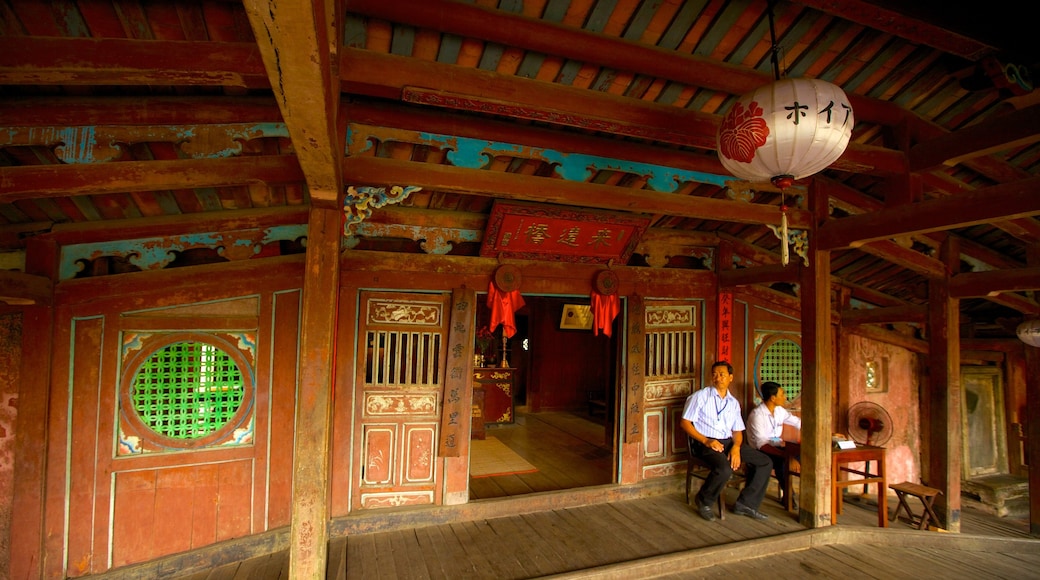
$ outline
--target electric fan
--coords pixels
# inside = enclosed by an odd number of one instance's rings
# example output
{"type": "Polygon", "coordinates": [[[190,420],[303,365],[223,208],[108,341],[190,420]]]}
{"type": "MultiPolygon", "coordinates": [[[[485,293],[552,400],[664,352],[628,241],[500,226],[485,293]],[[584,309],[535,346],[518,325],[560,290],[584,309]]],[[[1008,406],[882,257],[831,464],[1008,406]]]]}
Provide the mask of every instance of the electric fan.
{"type": "Polygon", "coordinates": [[[865,445],[882,446],[891,438],[893,431],[891,416],[879,404],[863,401],[855,404],[848,410],[848,428],[849,434],[856,443],[865,445]]]}

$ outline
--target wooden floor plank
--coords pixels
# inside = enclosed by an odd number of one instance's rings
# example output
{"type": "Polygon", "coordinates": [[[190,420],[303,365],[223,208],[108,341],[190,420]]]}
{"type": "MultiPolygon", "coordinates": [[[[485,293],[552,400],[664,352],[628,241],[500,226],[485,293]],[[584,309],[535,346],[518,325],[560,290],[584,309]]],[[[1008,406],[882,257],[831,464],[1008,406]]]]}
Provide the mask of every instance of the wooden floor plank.
{"type": "Polygon", "coordinates": [[[588,550],[596,557],[597,565],[602,565],[640,557],[640,552],[631,545],[626,537],[615,535],[610,536],[610,541],[604,541],[603,535],[612,531],[611,520],[595,508],[587,507],[565,509],[557,511],[562,520],[574,529],[575,538],[573,543],[576,549],[588,550]]]}
{"type": "Polygon", "coordinates": [[[849,565],[823,550],[813,549],[815,550],[803,550],[783,555],[783,561],[769,562],[772,568],[786,572],[785,576],[791,578],[801,578],[810,577],[844,579],[862,577],[862,573],[857,569],[849,565]]]}
{"type": "MultiPolygon", "coordinates": [[[[1020,564],[1003,553],[956,551],[929,549],[916,549],[909,552],[908,557],[915,557],[928,561],[931,569],[931,574],[941,574],[945,573],[946,577],[964,576],[975,577],[987,577],[1018,578],[1022,569],[1020,564]]],[[[1036,573],[1040,577],[1040,569],[1036,569],[1036,573]]]]}
{"type": "MultiPolygon", "coordinates": [[[[414,531],[410,529],[393,532],[386,532],[389,536],[396,573],[396,578],[407,580],[421,580],[432,577],[428,567],[428,563],[414,531]]],[[[436,561],[430,561],[429,564],[436,568],[436,561]]]]}
{"type": "Polygon", "coordinates": [[[556,571],[567,571],[588,568],[596,565],[597,560],[589,550],[575,550],[569,545],[573,540],[573,531],[561,526],[558,515],[554,512],[537,512],[520,515],[521,519],[528,523],[530,529],[535,530],[544,540],[546,547],[544,554],[553,564],[556,571]]]}
{"type": "Polygon", "coordinates": [[[489,523],[507,544],[511,544],[519,547],[518,558],[531,571],[534,576],[548,575],[559,571],[559,561],[553,561],[555,557],[553,547],[537,529],[533,529],[526,519],[517,517],[491,519],[489,523]]]}
{"type": "MultiPolygon", "coordinates": [[[[427,568],[431,579],[446,579],[458,577],[453,564],[457,560],[467,561],[465,553],[460,546],[453,545],[459,549],[453,552],[452,547],[440,534],[440,529],[444,526],[429,526],[416,528],[414,532],[423,557],[427,560],[427,568]]],[[[466,574],[472,574],[474,570],[470,567],[465,569],[466,574]]]]}
{"type": "Polygon", "coordinates": [[[338,538],[330,541],[328,549],[327,578],[331,580],[346,580],[346,555],[347,543],[346,538],[338,538]]]}
{"type": "Polygon", "coordinates": [[[667,553],[686,549],[683,541],[672,534],[661,532],[669,530],[667,524],[663,525],[652,519],[651,513],[642,503],[622,502],[615,502],[607,506],[606,514],[616,522],[615,529],[618,535],[625,538],[638,550],[644,553],[654,555],[667,553]]]}
{"type": "Polygon", "coordinates": [[[874,546],[863,544],[845,544],[840,546],[840,550],[863,563],[864,568],[887,578],[910,577],[920,578],[927,576],[926,571],[919,569],[918,562],[909,560],[896,562],[890,555],[897,552],[898,548],[889,546],[883,551],[874,546]]]}

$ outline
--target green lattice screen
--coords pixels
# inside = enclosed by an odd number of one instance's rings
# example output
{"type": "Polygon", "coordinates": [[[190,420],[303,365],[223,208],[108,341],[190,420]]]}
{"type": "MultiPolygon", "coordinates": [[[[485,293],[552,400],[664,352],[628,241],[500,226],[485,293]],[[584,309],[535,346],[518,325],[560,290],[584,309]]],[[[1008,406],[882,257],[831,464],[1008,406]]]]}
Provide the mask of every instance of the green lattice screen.
{"type": "Polygon", "coordinates": [[[759,371],[759,385],[765,382],[772,381],[782,386],[788,399],[792,400],[800,396],[801,388],[802,348],[795,342],[788,339],[780,339],[768,346],[760,358],[759,371]]]}
{"type": "Polygon", "coordinates": [[[244,396],[244,382],[240,370],[227,353],[215,346],[196,341],[183,341],[168,345],[149,356],[135,375],[132,398],[135,410],[143,422],[158,434],[174,439],[196,439],[222,428],[238,411],[244,396]]]}

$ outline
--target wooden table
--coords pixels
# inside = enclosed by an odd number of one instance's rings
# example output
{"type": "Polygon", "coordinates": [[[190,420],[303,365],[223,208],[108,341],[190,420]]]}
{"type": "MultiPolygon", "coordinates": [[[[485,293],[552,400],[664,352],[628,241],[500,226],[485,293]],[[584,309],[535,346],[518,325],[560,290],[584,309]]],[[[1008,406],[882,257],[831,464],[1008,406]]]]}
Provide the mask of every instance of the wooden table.
{"type": "MultiPolygon", "coordinates": [[[[855,449],[832,449],[831,488],[832,502],[831,523],[835,525],[842,508],[842,492],[845,487],[874,483],[878,484],[878,527],[888,527],[887,498],[887,483],[885,467],[886,449],[882,447],[858,445],[855,449]],[[846,467],[850,463],[865,462],[865,470],[857,470],[846,467]],[[861,476],[857,479],[847,479],[849,473],[861,476]],[[869,471],[872,463],[877,465],[876,473],[869,471]]],[[[788,463],[788,474],[784,483],[786,497],[791,498],[792,477],[791,460],[800,457],[800,443],[786,442],[784,448],[788,463]]]]}

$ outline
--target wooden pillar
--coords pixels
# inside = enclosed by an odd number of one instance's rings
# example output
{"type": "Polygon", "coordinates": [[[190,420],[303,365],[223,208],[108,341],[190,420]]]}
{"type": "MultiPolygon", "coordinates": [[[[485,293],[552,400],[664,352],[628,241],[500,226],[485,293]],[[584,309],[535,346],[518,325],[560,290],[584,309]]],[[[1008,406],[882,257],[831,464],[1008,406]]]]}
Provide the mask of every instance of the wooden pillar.
{"type": "Polygon", "coordinates": [[[1026,369],[1026,413],[1024,418],[1026,431],[1025,444],[1025,455],[1028,462],[1029,522],[1029,532],[1035,536],[1040,536],[1040,347],[1027,346],[1025,347],[1026,369]]]}
{"type": "Polygon", "coordinates": [[[448,346],[448,360],[445,373],[441,428],[441,436],[438,455],[444,459],[444,505],[463,504],[469,502],[469,460],[473,413],[479,412],[473,408],[473,368],[476,322],[475,315],[477,299],[475,290],[463,287],[454,289],[450,314],[448,346]]]}
{"type": "Polygon", "coordinates": [[[338,314],[341,214],[336,208],[311,208],[309,218],[307,248],[302,300],[300,360],[296,407],[296,436],[294,448],[292,508],[290,536],[290,578],[326,578],[329,513],[328,483],[330,479],[330,451],[332,392],[335,377],[334,360],[335,331],[338,314]]]}
{"type": "MultiPolygon", "coordinates": [[[[54,345],[54,308],[52,287],[49,299],[22,308],[21,365],[19,373],[18,405],[14,436],[12,506],[10,526],[10,578],[41,578],[63,569],[62,555],[48,553],[46,541],[48,534],[46,513],[47,499],[48,419],[51,402],[51,374],[54,345]]],[[[59,248],[53,240],[31,239],[26,248],[26,273],[54,280],[56,275],[59,248]]],[[[57,502],[64,505],[62,495],[57,502]]]]}
{"type": "MultiPolygon", "coordinates": [[[[53,308],[46,306],[27,306],[22,311],[22,339],[20,380],[13,449],[14,461],[10,548],[10,578],[44,578],[42,565],[44,561],[45,487],[46,476],[48,407],[50,402],[50,356],[52,352],[53,308]]],[[[61,570],[61,562],[54,562],[52,557],[50,570],[61,570]]],[[[54,555],[59,561],[61,555],[54,555]]]]}
{"type": "Polygon", "coordinates": [[[620,438],[622,455],[622,468],[618,481],[623,484],[638,483],[642,478],[643,448],[643,415],[645,372],[645,304],[643,298],[637,295],[630,295],[627,300],[627,325],[625,363],[627,371],[625,378],[625,390],[620,402],[624,407],[624,432],[620,438]]]}
{"type": "MultiPolygon", "coordinates": [[[[1025,345],[1024,352],[1026,369],[1025,378],[1026,408],[1025,416],[1019,419],[1025,423],[1025,459],[1028,465],[1029,521],[1030,534],[1040,537],[1040,347],[1025,345]]],[[[1040,266],[1040,244],[1033,244],[1027,248],[1027,266],[1040,266]]]]}
{"type": "MultiPolygon", "coordinates": [[[[831,424],[832,433],[847,432],[847,424],[839,424],[838,418],[847,418],[851,399],[850,379],[851,371],[850,365],[851,341],[851,335],[845,325],[841,323],[838,328],[838,335],[836,341],[835,359],[837,367],[837,381],[835,385],[833,407],[834,411],[831,424]]],[[[851,290],[843,286],[839,291],[839,303],[840,312],[848,312],[851,307],[851,290]]]]}
{"type": "Polygon", "coordinates": [[[936,511],[947,531],[960,532],[962,445],[959,322],[958,299],[950,297],[949,286],[950,274],[959,268],[959,245],[954,237],[948,236],[941,247],[940,258],[947,266],[946,277],[929,281],[928,328],[929,351],[928,368],[928,414],[927,431],[923,434],[929,438],[928,470],[926,484],[943,491],[936,501],[936,511]]]}
{"type": "Polygon", "coordinates": [[[801,524],[811,528],[829,526],[831,519],[831,449],[834,364],[833,333],[831,325],[830,268],[830,252],[817,250],[817,239],[815,228],[828,216],[827,195],[817,179],[810,186],[809,196],[814,216],[814,230],[809,234],[808,266],[802,269],[801,275],[802,391],[801,489],[799,519],[801,524]]]}

